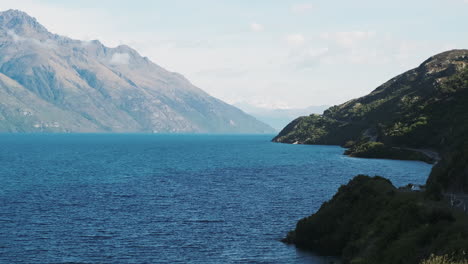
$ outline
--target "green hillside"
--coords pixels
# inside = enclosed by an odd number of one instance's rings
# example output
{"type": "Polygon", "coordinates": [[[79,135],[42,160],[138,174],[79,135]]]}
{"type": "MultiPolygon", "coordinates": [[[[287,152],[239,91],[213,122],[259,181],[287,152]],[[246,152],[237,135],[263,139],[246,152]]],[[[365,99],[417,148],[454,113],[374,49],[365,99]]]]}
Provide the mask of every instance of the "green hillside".
{"type": "Polygon", "coordinates": [[[435,201],[427,199],[422,192],[414,192],[396,189],[387,179],[379,177],[371,178],[367,176],[360,175],[351,180],[348,184],[341,187],[331,201],[324,203],[317,213],[303,219],[298,222],[295,230],[290,232],[283,242],[293,243],[300,248],[309,249],[321,255],[331,255],[342,256],[344,263],[375,264],[392,264],[396,263],[405,264],[418,263],[432,254],[452,256],[456,259],[466,259],[468,256],[464,250],[468,249],[468,216],[464,213],[447,207],[445,201],[435,201]]]}
{"type": "Polygon", "coordinates": [[[395,77],[366,96],[330,108],[321,115],[313,115],[296,119],[286,127],[273,141],[278,142],[308,144],[337,144],[348,148],[344,154],[358,157],[418,160],[436,163],[427,181],[426,191],[418,192],[394,187],[389,180],[379,177],[357,176],[346,185],[341,187],[331,201],[323,204],[316,213],[299,221],[295,229],[283,241],[320,254],[342,256],[345,263],[365,264],[422,263],[465,263],[468,259],[468,217],[466,208],[468,201],[468,50],[454,50],[431,57],[417,68],[395,77]],[[462,205],[453,206],[456,202],[462,205]]]}
{"type": "Polygon", "coordinates": [[[439,54],[430,58],[417,67],[392,79],[376,89],[368,95],[328,109],[321,115],[312,115],[298,118],[285,127],[272,141],[285,143],[342,145],[349,148],[345,154],[358,157],[420,160],[432,162],[437,160],[424,153],[431,152],[439,152],[443,160],[436,166],[429,182],[441,184],[441,188],[468,192],[468,167],[459,161],[467,161],[468,126],[468,50],[454,50],[439,54]],[[454,178],[448,182],[447,177],[454,178]]]}

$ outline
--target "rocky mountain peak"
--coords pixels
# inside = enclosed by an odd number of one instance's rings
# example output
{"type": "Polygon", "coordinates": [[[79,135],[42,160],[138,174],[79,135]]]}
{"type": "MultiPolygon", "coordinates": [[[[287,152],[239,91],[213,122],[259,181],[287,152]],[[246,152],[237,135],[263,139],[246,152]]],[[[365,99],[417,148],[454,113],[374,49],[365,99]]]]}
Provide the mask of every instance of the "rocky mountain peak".
{"type": "Polygon", "coordinates": [[[23,12],[15,10],[0,12],[0,42],[3,46],[0,50],[0,131],[45,132],[143,132],[166,133],[273,133],[271,128],[236,108],[212,97],[191,83],[181,75],[170,72],[139,55],[137,51],[128,46],[107,47],[97,40],[91,41],[80,41],[51,33],[32,17],[23,12]]]}
{"type": "Polygon", "coordinates": [[[127,45],[120,45],[116,47],[115,46],[115,50],[119,52],[133,53],[137,53],[136,51],[127,45]]]}
{"type": "Polygon", "coordinates": [[[49,36],[51,33],[34,18],[30,16],[26,13],[22,11],[10,9],[6,11],[0,12],[0,31],[5,31],[11,35],[32,37],[45,34],[49,36]]]}

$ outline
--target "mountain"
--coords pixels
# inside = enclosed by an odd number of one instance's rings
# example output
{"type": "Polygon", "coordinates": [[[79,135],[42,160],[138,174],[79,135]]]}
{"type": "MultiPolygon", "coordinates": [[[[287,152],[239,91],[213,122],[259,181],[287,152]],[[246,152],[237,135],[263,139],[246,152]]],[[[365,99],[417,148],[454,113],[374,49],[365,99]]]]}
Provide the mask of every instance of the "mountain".
{"type": "Polygon", "coordinates": [[[321,115],[313,115],[298,118],[289,124],[274,138],[275,142],[310,144],[334,144],[348,147],[345,154],[358,157],[433,160],[435,164],[425,186],[421,191],[412,191],[411,185],[401,188],[394,187],[389,180],[379,177],[357,176],[346,185],[342,186],[330,201],[324,203],[317,212],[299,221],[283,241],[323,255],[340,255],[345,263],[403,263],[434,263],[424,261],[433,254],[445,256],[431,259],[446,259],[445,263],[466,263],[468,243],[468,149],[468,50],[453,50],[433,56],[414,69],[397,76],[376,89],[368,95],[328,109],[321,115]]]}
{"type": "Polygon", "coordinates": [[[318,106],[312,106],[305,108],[272,108],[260,107],[252,105],[245,103],[237,103],[233,105],[247,113],[253,116],[259,120],[269,125],[275,129],[279,131],[298,116],[302,116],[314,113],[320,114],[329,107],[324,105],[318,106]]]}
{"type": "Polygon", "coordinates": [[[442,189],[468,192],[468,169],[467,164],[468,155],[468,50],[453,50],[433,56],[414,69],[397,76],[376,89],[368,95],[328,109],[321,115],[313,115],[298,118],[286,126],[273,140],[277,142],[309,144],[333,144],[349,147],[347,154],[358,157],[410,159],[422,159],[436,152],[440,154],[442,159],[434,169],[427,183],[435,183],[442,189]]]}
{"type": "Polygon", "coordinates": [[[128,46],[122,45],[115,48],[108,48],[96,40],[87,42],[72,39],[51,33],[34,19],[23,12],[15,10],[0,12],[0,132],[147,132],[168,133],[172,132],[189,133],[270,133],[275,130],[240,110],[213,97],[193,85],[180,74],[168,71],[150,61],[128,46]]]}

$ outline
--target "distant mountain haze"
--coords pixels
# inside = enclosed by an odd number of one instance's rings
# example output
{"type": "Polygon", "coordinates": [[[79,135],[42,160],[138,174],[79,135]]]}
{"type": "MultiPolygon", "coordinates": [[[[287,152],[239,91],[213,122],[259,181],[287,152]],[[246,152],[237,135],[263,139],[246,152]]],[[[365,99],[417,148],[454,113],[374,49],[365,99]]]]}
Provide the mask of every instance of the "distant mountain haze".
{"type": "Polygon", "coordinates": [[[106,47],[98,41],[79,41],[51,33],[34,19],[23,12],[15,10],[0,12],[0,132],[142,132],[165,133],[270,133],[275,132],[272,128],[240,110],[211,96],[193,85],[180,74],[168,71],[157,65],[128,46],[122,45],[115,48],[106,47]]]}
{"type": "Polygon", "coordinates": [[[283,128],[288,124],[299,116],[307,116],[311,114],[321,114],[331,106],[325,105],[311,106],[304,108],[272,108],[260,107],[256,106],[246,103],[235,103],[234,105],[249,114],[253,116],[259,120],[269,125],[278,131],[279,131],[283,128]]]}

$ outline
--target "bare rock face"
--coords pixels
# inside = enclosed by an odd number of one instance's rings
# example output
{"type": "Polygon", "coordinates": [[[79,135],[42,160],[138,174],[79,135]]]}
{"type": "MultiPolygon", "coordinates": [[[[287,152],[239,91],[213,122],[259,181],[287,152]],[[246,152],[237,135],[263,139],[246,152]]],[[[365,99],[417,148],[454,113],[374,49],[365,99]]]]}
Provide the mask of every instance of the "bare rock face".
{"type": "Polygon", "coordinates": [[[106,47],[97,40],[88,42],[71,39],[51,33],[34,19],[23,12],[15,10],[0,12],[0,95],[0,132],[37,132],[41,131],[58,132],[145,132],[168,133],[176,132],[185,133],[273,133],[273,129],[234,107],[212,97],[192,84],[180,74],[170,72],[155,64],[131,48],[124,45],[113,48],[106,47]]]}

